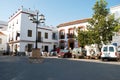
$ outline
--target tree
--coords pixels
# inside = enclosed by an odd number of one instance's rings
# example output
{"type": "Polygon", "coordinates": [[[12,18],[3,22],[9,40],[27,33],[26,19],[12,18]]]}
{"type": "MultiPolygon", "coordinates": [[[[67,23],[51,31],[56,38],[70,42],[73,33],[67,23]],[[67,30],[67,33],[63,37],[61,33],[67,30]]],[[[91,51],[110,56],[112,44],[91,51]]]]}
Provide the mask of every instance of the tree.
{"type": "Polygon", "coordinates": [[[110,43],[110,42],[112,39],[113,33],[114,31],[118,31],[119,28],[120,30],[120,24],[119,26],[117,20],[114,19],[114,14],[110,14],[109,11],[108,7],[107,9],[107,4],[106,0],[100,0],[96,1],[96,2],[93,8],[94,13],[92,17],[88,22],[89,23],[87,31],[84,31],[78,30],[78,36],[77,38],[80,45],[83,46],[91,44],[98,44],[98,48],[101,44],[105,44],[110,43]]]}
{"type": "Polygon", "coordinates": [[[118,22],[118,24],[114,29],[115,32],[119,32],[120,30],[120,24],[118,22]]]}
{"type": "Polygon", "coordinates": [[[80,45],[80,46],[84,47],[86,45],[93,44],[94,42],[93,38],[91,37],[94,36],[94,32],[90,31],[84,31],[79,29],[78,32],[78,37],[77,38],[80,45]]]}
{"type": "Polygon", "coordinates": [[[80,28],[78,31],[78,37],[79,35],[78,39],[80,46],[84,47],[82,46],[84,46],[86,41],[85,40],[85,35],[86,35],[84,31],[80,31],[80,28]]]}
{"type": "Polygon", "coordinates": [[[107,7],[107,3],[106,0],[100,0],[96,2],[93,8],[94,13],[92,17],[89,22],[90,26],[89,24],[88,31],[93,31],[95,35],[94,36],[93,41],[94,39],[94,43],[99,44],[105,44],[110,43],[111,39],[112,41],[113,32],[116,25],[117,27],[117,23],[115,19],[114,20],[114,15],[109,14],[109,10],[105,7],[107,7]]]}

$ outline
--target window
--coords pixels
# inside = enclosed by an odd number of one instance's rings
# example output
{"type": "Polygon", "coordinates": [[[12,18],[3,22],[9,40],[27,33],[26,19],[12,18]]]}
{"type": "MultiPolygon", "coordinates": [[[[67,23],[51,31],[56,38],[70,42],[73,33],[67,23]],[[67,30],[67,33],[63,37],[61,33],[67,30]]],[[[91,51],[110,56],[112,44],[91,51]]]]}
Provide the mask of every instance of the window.
{"type": "Polygon", "coordinates": [[[28,30],[28,37],[32,37],[32,30],[28,30]]]}
{"type": "Polygon", "coordinates": [[[45,32],[45,39],[48,39],[48,33],[45,32]]]}
{"type": "Polygon", "coordinates": [[[114,52],[114,48],[113,47],[109,47],[109,51],[112,52],[114,52]]]}
{"type": "Polygon", "coordinates": [[[60,30],[59,34],[59,38],[62,39],[66,38],[65,37],[65,30],[60,30]]]}
{"type": "Polygon", "coordinates": [[[74,38],[74,30],[75,29],[72,28],[68,29],[67,39],[68,38],[74,38]]]}
{"type": "Polygon", "coordinates": [[[14,26],[14,23],[11,25],[14,26]]]}
{"type": "Polygon", "coordinates": [[[53,33],[52,35],[52,39],[57,40],[57,38],[56,33],[53,33]]]}
{"type": "Polygon", "coordinates": [[[41,33],[42,32],[38,32],[38,42],[42,42],[41,33]]]}
{"type": "Polygon", "coordinates": [[[63,30],[59,32],[61,33],[59,34],[64,35],[65,32],[63,30]]]}
{"type": "Polygon", "coordinates": [[[28,44],[28,52],[31,52],[32,50],[33,45],[32,44],[28,44]]]}
{"type": "Polygon", "coordinates": [[[18,24],[18,20],[17,18],[16,24],[18,24]]]}
{"type": "Polygon", "coordinates": [[[0,44],[2,44],[2,39],[0,37],[0,44]]]}
{"type": "Polygon", "coordinates": [[[107,52],[107,50],[108,52],[107,47],[104,47],[103,51],[107,52]]]}
{"type": "Polygon", "coordinates": [[[19,36],[20,38],[20,33],[17,32],[16,35],[16,41],[19,36]]]}

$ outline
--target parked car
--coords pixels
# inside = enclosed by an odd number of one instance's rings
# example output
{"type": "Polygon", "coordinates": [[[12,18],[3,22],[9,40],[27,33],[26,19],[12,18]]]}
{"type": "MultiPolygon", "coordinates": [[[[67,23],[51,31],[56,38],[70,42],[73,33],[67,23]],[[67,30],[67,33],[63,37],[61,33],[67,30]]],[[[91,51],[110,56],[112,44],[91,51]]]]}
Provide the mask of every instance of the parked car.
{"type": "Polygon", "coordinates": [[[65,50],[60,50],[60,52],[58,54],[58,58],[71,58],[72,56],[72,52],[71,54],[70,50],[63,49],[65,50]]]}
{"type": "Polygon", "coordinates": [[[107,59],[114,59],[118,60],[119,58],[119,52],[118,52],[116,47],[113,45],[103,45],[103,47],[101,49],[101,58],[102,60],[107,59]]]}
{"type": "Polygon", "coordinates": [[[81,47],[77,48],[75,48],[72,50],[72,54],[73,58],[84,58],[84,57],[83,53],[85,52],[83,52],[81,47]]]}
{"type": "Polygon", "coordinates": [[[42,55],[41,53],[42,56],[47,56],[45,57],[49,56],[48,52],[46,51],[42,51],[42,55]]]}
{"type": "Polygon", "coordinates": [[[98,46],[97,48],[94,44],[94,46],[88,46],[84,47],[86,48],[86,58],[89,59],[99,59],[100,57],[100,52],[98,48],[98,46]]]}
{"type": "Polygon", "coordinates": [[[57,56],[57,51],[55,50],[51,50],[49,54],[49,56],[57,56]]]}
{"type": "Polygon", "coordinates": [[[92,59],[99,59],[100,57],[100,52],[96,51],[94,47],[93,49],[90,50],[90,54],[89,58],[92,59]]]}

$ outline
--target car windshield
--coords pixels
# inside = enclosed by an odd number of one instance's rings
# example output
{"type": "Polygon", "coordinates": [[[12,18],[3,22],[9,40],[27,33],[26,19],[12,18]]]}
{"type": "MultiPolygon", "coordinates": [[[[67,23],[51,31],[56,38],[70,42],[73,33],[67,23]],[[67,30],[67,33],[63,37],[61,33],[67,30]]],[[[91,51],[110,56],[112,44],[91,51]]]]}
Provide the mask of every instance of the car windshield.
{"type": "Polygon", "coordinates": [[[68,50],[61,50],[61,52],[68,52],[68,50]]]}
{"type": "Polygon", "coordinates": [[[81,53],[81,48],[74,48],[73,51],[80,51],[81,53]]]}
{"type": "Polygon", "coordinates": [[[74,48],[73,51],[76,51],[76,48],[74,48]]]}

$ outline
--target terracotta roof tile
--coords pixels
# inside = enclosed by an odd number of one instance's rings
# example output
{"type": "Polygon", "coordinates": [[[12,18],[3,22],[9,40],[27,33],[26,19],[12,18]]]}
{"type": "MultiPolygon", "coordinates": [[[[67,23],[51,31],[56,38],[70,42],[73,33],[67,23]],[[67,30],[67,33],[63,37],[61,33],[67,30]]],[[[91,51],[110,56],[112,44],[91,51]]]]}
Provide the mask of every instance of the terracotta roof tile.
{"type": "Polygon", "coordinates": [[[85,18],[87,19],[77,20],[73,21],[60,24],[57,26],[58,28],[61,27],[72,25],[81,23],[88,22],[89,19],[90,21],[90,18],[85,18]]]}
{"type": "Polygon", "coordinates": [[[6,35],[2,32],[0,32],[0,35],[6,35]]]}

